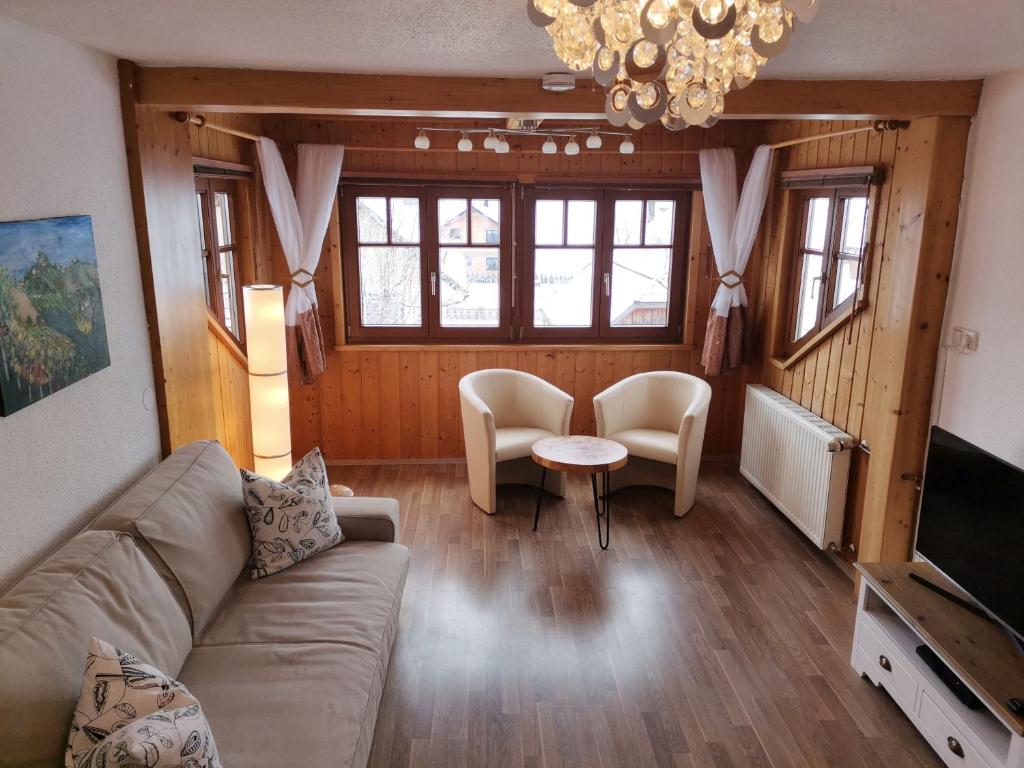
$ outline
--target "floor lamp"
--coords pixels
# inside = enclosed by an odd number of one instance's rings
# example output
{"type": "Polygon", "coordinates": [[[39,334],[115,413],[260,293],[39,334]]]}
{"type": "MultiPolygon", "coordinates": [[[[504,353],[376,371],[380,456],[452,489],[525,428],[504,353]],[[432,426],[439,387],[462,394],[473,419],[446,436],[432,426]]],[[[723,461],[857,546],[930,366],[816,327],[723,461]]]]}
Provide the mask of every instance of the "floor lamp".
{"type": "Polygon", "coordinates": [[[243,287],[243,296],[248,357],[251,425],[256,474],[276,480],[282,480],[292,468],[288,379],[283,287],[274,285],[254,285],[243,287]]]}

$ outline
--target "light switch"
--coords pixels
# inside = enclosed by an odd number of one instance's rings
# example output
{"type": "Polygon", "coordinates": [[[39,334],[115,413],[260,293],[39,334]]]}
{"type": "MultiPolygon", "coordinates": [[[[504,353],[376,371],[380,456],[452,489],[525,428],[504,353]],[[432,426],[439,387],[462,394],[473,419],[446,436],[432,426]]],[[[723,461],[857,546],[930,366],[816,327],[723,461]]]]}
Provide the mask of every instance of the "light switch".
{"type": "Polygon", "coordinates": [[[972,354],[977,351],[979,343],[979,335],[977,331],[972,329],[957,326],[952,329],[949,346],[951,350],[964,354],[972,354]]]}
{"type": "Polygon", "coordinates": [[[950,348],[958,352],[962,352],[964,347],[964,330],[959,327],[954,327],[952,331],[950,343],[950,348]]]}

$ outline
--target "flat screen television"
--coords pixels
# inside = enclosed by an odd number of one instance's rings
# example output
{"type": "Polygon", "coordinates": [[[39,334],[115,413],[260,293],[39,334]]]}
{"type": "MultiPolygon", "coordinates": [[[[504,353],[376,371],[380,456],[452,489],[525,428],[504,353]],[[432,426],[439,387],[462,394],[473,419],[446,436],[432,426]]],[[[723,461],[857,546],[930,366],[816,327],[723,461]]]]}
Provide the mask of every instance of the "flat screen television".
{"type": "Polygon", "coordinates": [[[932,427],[916,537],[916,552],[967,592],[989,613],[1020,637],[1024,639],[1024,471],[992,455],[939,427],[932,427]]]}

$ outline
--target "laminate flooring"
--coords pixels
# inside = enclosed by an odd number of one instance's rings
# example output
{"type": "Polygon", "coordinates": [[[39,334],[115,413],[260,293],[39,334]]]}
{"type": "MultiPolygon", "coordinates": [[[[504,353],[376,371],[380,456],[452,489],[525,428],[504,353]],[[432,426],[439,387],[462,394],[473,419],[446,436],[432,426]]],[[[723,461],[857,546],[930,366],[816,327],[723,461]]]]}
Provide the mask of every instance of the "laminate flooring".
{"type": "Polygon", "coordinates": [[[536,490],[526,487],[501,487],[497,514],[488,517],[473,506],[463,465],[415,465],[330,468],[331,480],[352,486],[358,495],[394,496],[402,503],[401,539],[413,552],[397,638],[375,733],[370,766],[516,767],[593,766],[940,766],[940,761],[886,693],[855,674],[849,664],[855,608],[851,576],[811,544],[724,461],[703,466],[695,507],[685,519],[673,518],[671,492],[650,488],[625,489],[612,495],[611,549],[599,550],[589,478],[571,474],[565,500],[546,495],[538,532],[531,531],[536,490]]]}

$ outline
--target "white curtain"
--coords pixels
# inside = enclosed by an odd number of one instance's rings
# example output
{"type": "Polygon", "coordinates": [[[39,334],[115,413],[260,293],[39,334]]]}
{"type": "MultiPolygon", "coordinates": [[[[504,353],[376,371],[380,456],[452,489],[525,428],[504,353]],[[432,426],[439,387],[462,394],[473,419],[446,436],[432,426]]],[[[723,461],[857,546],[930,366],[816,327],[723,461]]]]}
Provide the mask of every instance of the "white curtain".
{"type": "Polygon", "coordinates": [[[763,144],[756,150],[738,202],[736,165],[733,149],[710,149],[699,152],[705,209],[720,283],[714,298],[705,341],[704,363],[708,375],[716,375],[724,369],[740,365],[743,329],[742,308],[747,306],[747,296],[741,280],[750,258],[769,190],[773,148],[763,144]],[[730,316],[735,321],[730,329],[730,316]]]}
{"type": "Polygon", "coordinates": [[[344,148],[340,146],[298,145],[298,193],[294,194],[278,148],[271,139],[261,137],[257,145],[266,193],[293,283],[286,302],[286,323],[290,326],[299,325],[299,315],[317,306],[317,299],[312,277],[317,268],[342,167],[344,148]]]}

